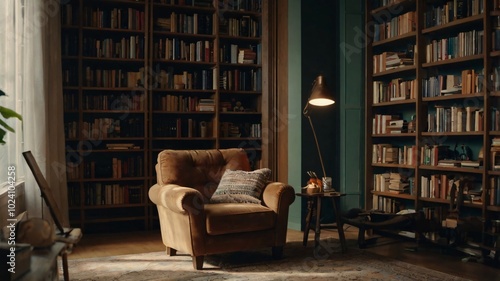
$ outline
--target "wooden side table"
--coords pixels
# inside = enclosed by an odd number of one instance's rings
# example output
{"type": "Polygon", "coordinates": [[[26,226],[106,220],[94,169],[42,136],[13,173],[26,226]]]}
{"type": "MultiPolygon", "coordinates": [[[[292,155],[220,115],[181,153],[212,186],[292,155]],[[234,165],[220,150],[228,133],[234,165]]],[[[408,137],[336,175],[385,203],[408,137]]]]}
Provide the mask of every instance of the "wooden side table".
{"type": "Polygon", "coordinates": [[[334,227],[337,229],[341,246],[342,252],[345,252],[347,248],[344,234],[342,221],[340,217],[339,202],[337,202],[341,196],[346,196],[338,192],[326,192],[310,193],[302,192],[300,193],[296,193],[297,196],[303,197],[307,199],[308,211],[306,217],[306,225],[304,230],[303,243],[304,246],[308,246],[307,245],[309,230],[312,229],[311,224],[311,220],[314,215],[315,217],[315,227],[314,225],[315,233],[315,247],[319,246],[320,234],[322,226],[320,222],[321,214],[321,202],[323,198],[331,198],[333,205],[333,213],[336,219],[336,224],[334,227]]]}

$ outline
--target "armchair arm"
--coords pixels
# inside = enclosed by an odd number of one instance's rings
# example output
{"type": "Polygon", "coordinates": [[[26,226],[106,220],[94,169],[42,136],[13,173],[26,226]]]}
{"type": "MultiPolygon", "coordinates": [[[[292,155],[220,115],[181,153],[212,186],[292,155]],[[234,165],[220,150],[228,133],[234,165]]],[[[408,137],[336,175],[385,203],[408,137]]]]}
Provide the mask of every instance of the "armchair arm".
{"type": "Polygon", "coordinates": [[[287,184],[279,182],[272,182],[268,183],[263,193],[263,198],[264,204],[279,214],[281,209],[286,207],[286,211],[290,205],[294,202],[295,198],[295,193],[293,187],[287,184]]]}
{"type": "Polygon", "coordinates": [[[204,203],[203,198],[200,192],[195,189],[187,187],[180,186],[175,184],[169,184],[163,185],[155,184],[150,188],[149,192],[149,197],[153,203],[157,205],[161,205],[175,212],[183,214],[187,213],[194,214],[198,214],[203,211],[204,207],[204,203]]]}

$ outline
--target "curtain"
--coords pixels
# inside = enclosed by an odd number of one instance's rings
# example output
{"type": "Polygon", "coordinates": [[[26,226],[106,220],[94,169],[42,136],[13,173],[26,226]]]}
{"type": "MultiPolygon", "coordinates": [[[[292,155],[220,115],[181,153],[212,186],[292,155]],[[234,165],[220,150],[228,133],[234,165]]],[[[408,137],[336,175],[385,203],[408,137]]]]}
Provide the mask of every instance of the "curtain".
{"type": "MultiPolygon", "coordinates": [[[[63,224],[68,225],[68,214],[66,172],[61,67],[59,1],[51,0],[1,0],[0,5],[0,55],[0,86],[8,95],[7,99],[0,99],[2,103],[14,109],[23,116],[23,121],[8,120],[14,124],[17,132],[8,135],[6,145],[0,146],[0,159],[2,172],[7,170],[6,164],[16,167],[16,175],[18,179],[25,178],[26,204],[29,217],[43,217],[50,220],[50,214],[45,204],[42,200],[39,188],[21,155],[23,151],[31,150],[48,182],[58,206],[62,212],[63,224]]],[[[4,181],[2,175],[0,183],[4,181]]]]}

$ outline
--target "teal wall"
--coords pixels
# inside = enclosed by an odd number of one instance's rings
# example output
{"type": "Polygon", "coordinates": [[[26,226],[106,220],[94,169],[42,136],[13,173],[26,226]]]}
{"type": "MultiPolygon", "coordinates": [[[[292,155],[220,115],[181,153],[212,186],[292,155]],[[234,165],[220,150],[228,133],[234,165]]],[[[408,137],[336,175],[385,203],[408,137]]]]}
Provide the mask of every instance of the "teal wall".
{"type": "MultiPolygon", "coordinates": [[[[364,173],[363,169],[364,153],[364,121],[364,75],[363,60],[364,47],[358,37],[362,38],[364,8],[361,0],[355,1],[339,0],[341,1],[317,0],[310,1],[288,0],[288,68],[289,126],[288,163],[289,182],[298,192],[308,179],[305,171],[312,170],[322,174],[313,137],[307,120],[302,114],[302,109],[307,101],[314,78],[319,74],[324,74],[328,78],[329,86],[334,92],[336,103],[333,107],[317,109],[312,117],[318,136],[327,174],[333,176],[334,188],[348,195],[342,198],[341,206],[343,211],[356,207],[363,207],[364,173]]],[[[301,229],[305,208],[302,198],[298,198],[290,208],[289,227],[293,229],[301,229]]],[[[326,203],[325,208],[331,207],[326,203]]],[[[327,214],[324,208],[322,213],[327,214]]]]}
{"type": "MultiPolygon", "coordinates": [[[[301,171],[302,154],[297,152],[302,151],[301,132],[301,128],[303,120],[302,116],[301,93],[302,84],[300,79],[301,75],[301,15],[300,17],[301,0],[289,0],[288,5],[288,76],[288,99],[289,115],[288,119],[289,123],[288,137],[289,141],[288,146],[288,158],[289,162],[288,166],[289,184],[293,186],[298,193],[302,185],[302,169],[301,171]]],[[[301,226],[301,198],[297,198],[290,208],[289,221],[289,228],[300,230],[301,226]]]]}
{"type": "Polygon", "coordinates": [[[340,2],[339,17],[340,21],[339,44],[339,74],[340,79],[339,83],[340,87],[339,117],[340,121],[340,175],[342,191],[347,194],[340,203],[344,210],[355,207],[363,207],[364,203],[364,188],[365,184],[364,171],[364,159],[365,155],[364,142],[365,141],[364,130],[364,63],[365,42],[363,30],[364,14],[364,5],[362,0],[354,1],[342,0],[340,2]]]}

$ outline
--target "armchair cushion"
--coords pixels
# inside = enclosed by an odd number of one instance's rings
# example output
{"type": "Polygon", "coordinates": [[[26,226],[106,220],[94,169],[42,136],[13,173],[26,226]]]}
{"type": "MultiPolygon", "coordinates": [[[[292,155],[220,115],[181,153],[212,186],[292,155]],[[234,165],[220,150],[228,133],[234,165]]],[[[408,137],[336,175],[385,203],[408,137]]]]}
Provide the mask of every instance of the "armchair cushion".
{"type": "Polygon", "coordinates": [[[267,168],[264,168],[253,171],[233,170],[226,170],[222,177],[220,182],[215,192],[211,198],[209,203],[249,203],[260,204],[262,192],[265,186],[269,180],[271,175],[271,170],[267,168]]]}
{"type": "Polygon", "coordinates": [[[205,204],[206,223],[207,233],[211,235],[217,235],[235,233],[241,233],[270,229],[275,226],[276,216],[275,214],[271,209],[261,205],[253,204],[229,203],[225,203],[221,204],[205,204]]]}

